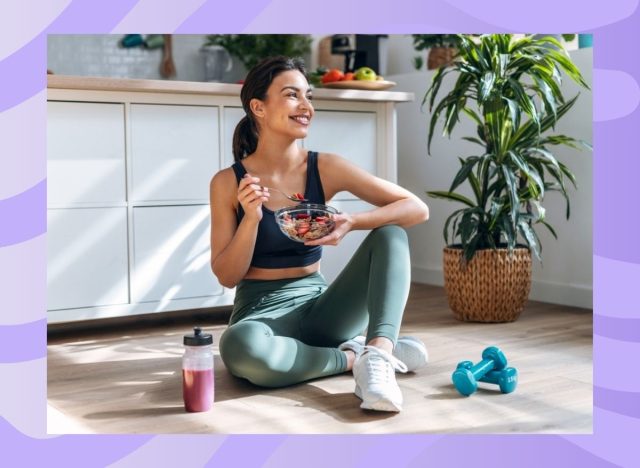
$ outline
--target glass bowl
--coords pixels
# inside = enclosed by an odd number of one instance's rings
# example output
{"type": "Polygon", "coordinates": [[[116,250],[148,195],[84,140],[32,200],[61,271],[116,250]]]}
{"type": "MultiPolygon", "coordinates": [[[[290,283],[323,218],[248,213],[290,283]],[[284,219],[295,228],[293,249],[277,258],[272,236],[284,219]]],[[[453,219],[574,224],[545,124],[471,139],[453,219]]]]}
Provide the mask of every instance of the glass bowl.
{"type": "Polygon", "coordinates": [[[323,237],[332,232],[335,227],[335,222],[332,217],[339,212],[336,209],[327,205],[306,203],[302,203],[294,206],[282,208],[274,212],[275,219],[279,227],[283,234],[293,241],[302,242],[313,240],[323,237]]]}

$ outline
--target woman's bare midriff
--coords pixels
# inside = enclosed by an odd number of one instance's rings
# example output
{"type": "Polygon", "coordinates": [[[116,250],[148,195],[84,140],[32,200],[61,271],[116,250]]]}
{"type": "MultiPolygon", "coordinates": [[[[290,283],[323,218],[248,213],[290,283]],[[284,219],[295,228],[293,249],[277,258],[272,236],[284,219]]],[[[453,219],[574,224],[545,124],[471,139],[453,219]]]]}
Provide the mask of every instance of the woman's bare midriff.
{"type": "Polygon", "coordinates": [[[244,279],[275,280],[280,279],[293,278],[306,276],[319,270],[320,261],[319,261],[310,265],[302,267],[281,268],[273,269],[260,268],[254,267],[250,267],[244,279]]]}

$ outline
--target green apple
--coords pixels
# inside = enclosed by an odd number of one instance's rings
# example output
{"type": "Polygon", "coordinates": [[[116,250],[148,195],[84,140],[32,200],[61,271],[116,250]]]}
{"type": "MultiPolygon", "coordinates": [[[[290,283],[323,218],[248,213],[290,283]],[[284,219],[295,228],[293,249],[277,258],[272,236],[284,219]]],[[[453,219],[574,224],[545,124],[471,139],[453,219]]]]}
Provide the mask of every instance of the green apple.
{"type": "Polygon", "coordinates": [[[355,75],[354,75],[356,80],[370,81],[374,81],[378,78],[374,70],[368,67],[361,67],[355,71],[355,75]]]}

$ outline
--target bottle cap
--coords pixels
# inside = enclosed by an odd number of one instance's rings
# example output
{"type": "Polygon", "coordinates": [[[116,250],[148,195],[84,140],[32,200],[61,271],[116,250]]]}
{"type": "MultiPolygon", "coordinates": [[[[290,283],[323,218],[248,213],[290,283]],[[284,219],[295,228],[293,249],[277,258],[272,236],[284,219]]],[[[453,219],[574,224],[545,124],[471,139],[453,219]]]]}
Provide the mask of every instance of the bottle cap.
{"type": "Polygon", "coordinates": [[[203,333],[201,327],[195,326],[193,334],[184,335],[183,344],[189,346],[200,346],[211,345],[213,342],[212,335],[207,333],[203,333]]]}

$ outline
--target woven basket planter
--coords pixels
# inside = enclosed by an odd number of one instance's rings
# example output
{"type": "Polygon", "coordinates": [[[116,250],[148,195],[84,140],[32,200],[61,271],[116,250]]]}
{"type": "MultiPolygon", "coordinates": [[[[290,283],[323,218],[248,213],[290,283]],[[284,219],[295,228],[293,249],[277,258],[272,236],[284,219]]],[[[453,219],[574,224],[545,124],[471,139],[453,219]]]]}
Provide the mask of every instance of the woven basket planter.
{"type": "Polygon", "coordinates": [[[531,283],[531,252],[526,248],[516,247],[510,257],[507,249],[490,249],[477,251],[473,259],[464,267],[462,260],[463,249],[446,247],[444,251],[444,284],[450,308],[458,320],[478,322],[510,322],[516,320],[522,311],[529,295],[531,283]]]}

